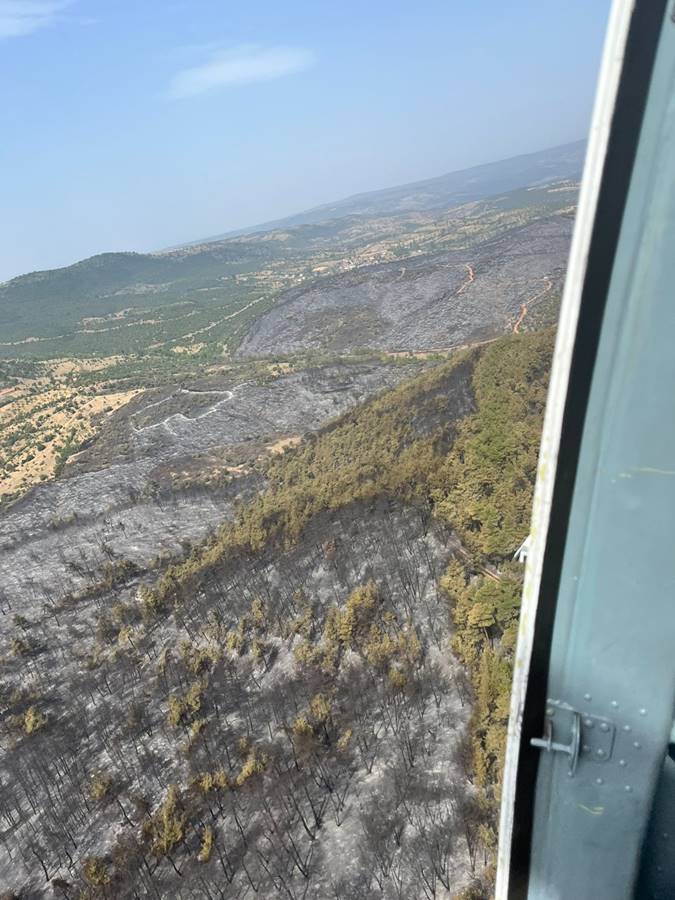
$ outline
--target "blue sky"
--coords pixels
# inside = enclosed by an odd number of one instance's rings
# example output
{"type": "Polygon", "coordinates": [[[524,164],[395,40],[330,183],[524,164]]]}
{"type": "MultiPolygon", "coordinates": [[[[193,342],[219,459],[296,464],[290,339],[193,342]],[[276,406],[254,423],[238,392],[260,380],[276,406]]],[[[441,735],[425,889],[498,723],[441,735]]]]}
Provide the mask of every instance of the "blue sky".
{"type": "Polygon", "coordinates": [[[610,0],[419,0],[415,3],[392,0],[303,0],[230,2],[207,0],[0,0],[0,280],[31,270],[63,265],[103,250],[156,249],[268,220],[355,193],[429,177],[464,167],[574,140],[586,134],[610,0]]]}

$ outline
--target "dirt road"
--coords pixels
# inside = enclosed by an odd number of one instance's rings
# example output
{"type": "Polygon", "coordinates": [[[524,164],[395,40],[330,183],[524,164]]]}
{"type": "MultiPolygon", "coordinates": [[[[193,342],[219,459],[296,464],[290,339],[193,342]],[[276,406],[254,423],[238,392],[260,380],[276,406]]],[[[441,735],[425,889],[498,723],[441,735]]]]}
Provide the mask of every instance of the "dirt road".
{"type": "Polygon", "coordinates": [[[520,308],[520,312],[513,326],[512,331],[514,334],[518,334],[521,325],[527,314],[530,307],[542,299],[553,287],[553,282],[549,277],[545,277],[545,288],[523,303],[520,308]]]}
{"type": "Polygon", "coordinates": [[[459,296],[467,287],[475,281],[475,271],[471,265],[465,264],[467,271],[467,277],[465,280],[460,286],[455,293],[455,296],[459,296]]]}

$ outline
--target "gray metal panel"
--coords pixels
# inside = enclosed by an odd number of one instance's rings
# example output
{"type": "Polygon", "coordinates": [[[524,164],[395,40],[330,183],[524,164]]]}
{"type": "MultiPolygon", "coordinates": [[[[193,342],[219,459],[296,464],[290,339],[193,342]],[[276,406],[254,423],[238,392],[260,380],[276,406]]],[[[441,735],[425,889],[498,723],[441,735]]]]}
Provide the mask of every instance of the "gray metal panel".
{"type": "Polygon", "coordinates": [[[582,752],[574,775],[570,776],[567,754],[542,750],[537,785],[529,894],[531,898],[588,898],[614,900],[632,897],[656,786],[666,757],[675,701],[675,26],[668,13],[662,33],[602,329],[577,474],[559,592],[547,695],[558,702],[551,706],[552,740],[569,744],[573,709],[580,712],[582,752]],[[604,720],[610,727],[602,732],[612,745],[598,743],[599,722],[604,720]]]}

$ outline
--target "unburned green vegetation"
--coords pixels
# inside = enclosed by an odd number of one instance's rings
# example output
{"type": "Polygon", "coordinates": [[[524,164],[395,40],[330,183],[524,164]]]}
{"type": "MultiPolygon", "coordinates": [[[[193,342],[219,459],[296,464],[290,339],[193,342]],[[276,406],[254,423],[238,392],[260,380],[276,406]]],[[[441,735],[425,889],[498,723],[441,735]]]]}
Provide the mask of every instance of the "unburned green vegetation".
{"type": "Polygon", "coordinates": [[[502,338],[484,350],[466,350],[449,361],[350,412],[299,447],[267,463],[268,490],[241,510],[235,525],[226,525],[212,541],[169,570],[160,582],[145,594],[150,609],[175,599],[186,584],[193,590],[201,574],[230,554],[257,551],[272,541],[288,544],[297,540],[307,522],[318,512],[387,494],[410,502],[452,524],[477,563],[486,560],[498,563],[510,557],[528,532],[530,508],[552,342],[551,332],[502,338]],[[470,372],[473,395],[467,389],[470,372]]]}
{"type": "Polygon", "coordinates": [[[179,890],[236,896],[333,896],[337,899],[488,897],[521,575],[510,556],[526,535],[552,334],[519,334],[459,353],[342,416],[303,441],[259,463],[267,487],[209,540],[179,560],[161,561],[157,577],[122,559],[109,560],[70,601],[18,616],[8,653],[4,732],[12,774],[4,818],[17,835],[17,870],[37,883],[63,876],[74,896],[171,895],[179,890]],[[44,831],[21,823],[20,810],[43,810],[44,831]],[[58,664],[61,682],[46,677],[58,664]]]}
{"type": "Polygon", "coordinates": [[[148,355],[169,357],[190,354],[211,360],[239,346],[254,319],[272,308],[279,294],[286,289],[362,267],[458,249],[471,251],[478,245],[517,227],[563,212],[577,196],[573,185],[569,193],[550,192],[546,186],[526,191],[521,190],[457,207],[383,217],[360,216],[219,240],[160,253],[104,253],[63,268],[27,274],[0,285],[0,359],[49,360],[65,357],[91,357],[148,355]]]}
{"type": "MultiPolygon", "coordinates": [[[[494,851],[501,773],[522,579],[520,567],[509,560],[527,534],[553,339],[550,331],[504,338],[481,350],[470,350],[344,416],[305,445],[268,464],[269,488],[261,498],[241,510],[236,524],[224,527],[215,539],[179,564],[171,566],[159,582],[143,595],[147,615],[155,616],[179,604],[185,592],[195,592],[224,559],[258,552],[270,543],[282,546],[296,542],[313,515],[359,501],[369,501],[383,494],[414,504],[422,516],[434,516],[450,524],[462,542],[463,552],[453,559],[441,583],[448,596],[455,631],[451,648],[470,673],[475,701],[471,725],[471,757],[475,780],[481,795],[484,843],[494,851]],[[458,398],[470,372],[473,398],[467,393],[458,398]]],[[[329,632],[318,642],[306,641],[295,650],[300,661],[331,672],[355,620],[349,609],[328,622],[329,632]]],[[[376,645],[364,651],[367,658],[393,655],[386,672],[395,681],[406,677],[394,658],[402,638],[376,631],[370,636],[376,645]]]]}

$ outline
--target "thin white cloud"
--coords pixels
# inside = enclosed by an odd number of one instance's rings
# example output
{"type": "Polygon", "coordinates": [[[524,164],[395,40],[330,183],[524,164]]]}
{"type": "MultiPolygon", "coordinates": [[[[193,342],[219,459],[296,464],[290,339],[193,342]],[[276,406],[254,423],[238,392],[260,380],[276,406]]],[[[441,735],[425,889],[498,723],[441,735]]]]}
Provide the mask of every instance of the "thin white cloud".
{"type": "Polygon", "coordinates": [[[179,71],[173,78],[170,84],[168,94],[171,99],[178,99],[195,96],[221,88],[272,80],[309,68],[315,61],[315,54],[307,49],[286,47],[272,47],[266,48],[255,45],[245,45],[226,51],[222,51],[212,56],[205,63],[179,71]]]}
{"type": "Polygon", "coordinates": [[[57,17],[58,13],[68,5],[71,0],[0,0],[0,38],[24,36],[48,25],[57,17]]]}

